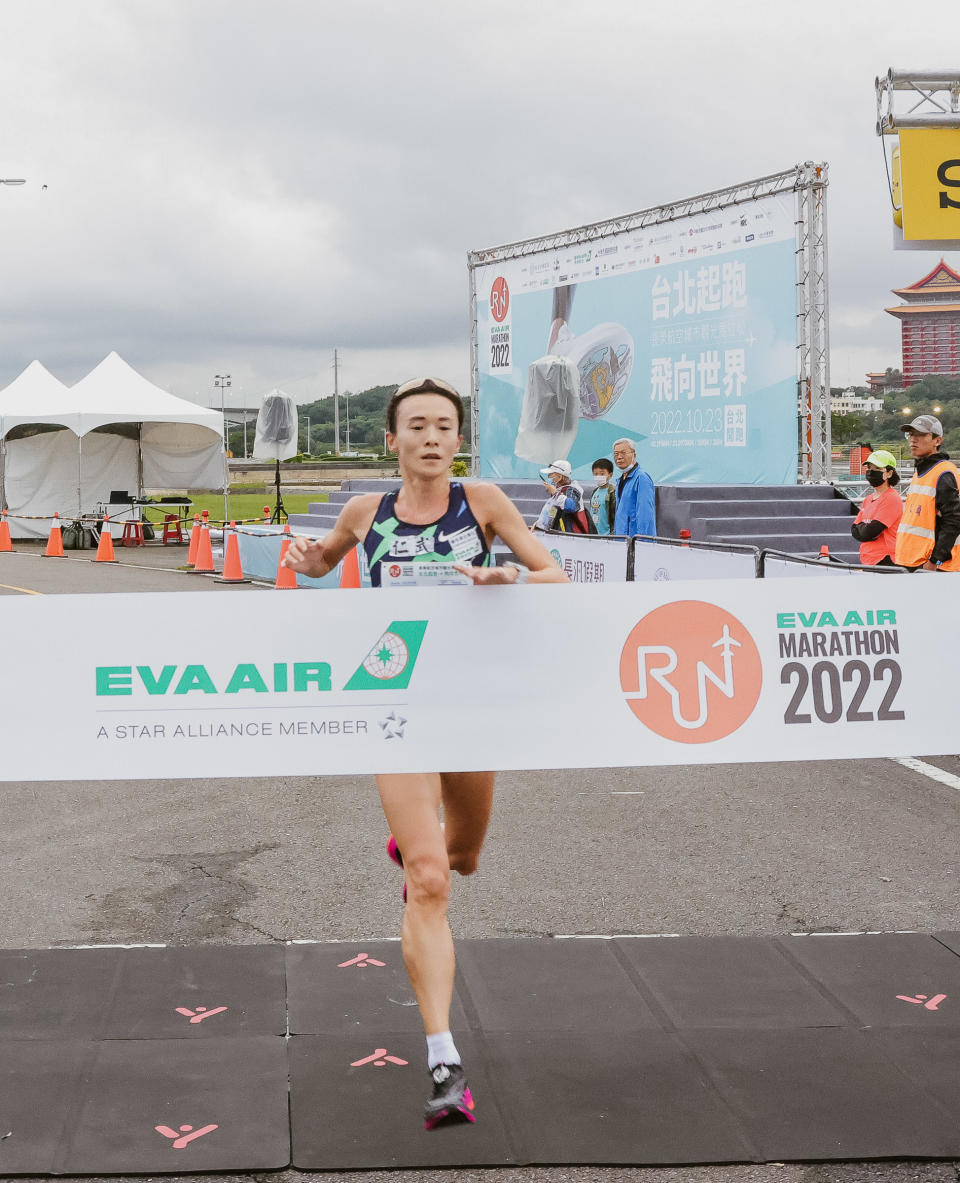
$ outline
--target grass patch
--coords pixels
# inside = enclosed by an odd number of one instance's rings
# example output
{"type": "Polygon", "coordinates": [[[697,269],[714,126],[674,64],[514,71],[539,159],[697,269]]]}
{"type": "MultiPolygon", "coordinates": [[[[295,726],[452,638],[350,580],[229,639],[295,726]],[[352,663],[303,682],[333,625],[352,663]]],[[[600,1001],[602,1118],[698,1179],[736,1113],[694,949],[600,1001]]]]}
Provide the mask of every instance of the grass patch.
{"type": "MultiPolygon", "coordinates": [[[[228,520],[240,521],[246,519],[263,520],[263,507],[269,505],[272,511],[274,504],[274,494],[238,492],[231,491],[228,497],[228,520]]],[[[221,521],[224,513],[224,499],[221,493],[209,493],[192,496],[193,506],[186,515],[192,520],[193,515],[207,510],[212,521],[221,521]]],[[[327,493],[293,494],[283,493],[283,504],[288,514],[308,514],[310,504],[329,501],[327,493]]],[[[154,523],[162,523],[166,510],[161,506],[144,507],[144,518],[154,523]]]]}

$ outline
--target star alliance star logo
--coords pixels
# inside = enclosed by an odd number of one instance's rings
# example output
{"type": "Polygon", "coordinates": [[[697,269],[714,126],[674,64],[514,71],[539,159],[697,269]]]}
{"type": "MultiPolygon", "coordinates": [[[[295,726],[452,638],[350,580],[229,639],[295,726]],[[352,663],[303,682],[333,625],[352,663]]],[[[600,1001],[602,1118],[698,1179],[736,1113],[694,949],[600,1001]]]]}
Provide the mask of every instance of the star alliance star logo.
{"type": "Polygon", "coordinates": [[[388,740],[392,738],[404,738],[404,730],[407,720],[397,715],[395,711],[392,711],[385,719],[381,720],[379,724],[384,732],[384,738],[388,740]]]}

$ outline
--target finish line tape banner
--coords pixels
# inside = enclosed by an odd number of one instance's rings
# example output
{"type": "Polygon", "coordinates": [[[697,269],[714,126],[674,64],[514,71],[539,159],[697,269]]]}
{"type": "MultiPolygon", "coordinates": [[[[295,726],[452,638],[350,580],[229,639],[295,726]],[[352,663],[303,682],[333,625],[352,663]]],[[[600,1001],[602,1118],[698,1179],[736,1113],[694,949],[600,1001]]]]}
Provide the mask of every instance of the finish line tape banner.
{"type": "MultiPolygon", "coordinates": [[[[945,753],[957,750],[954,695],[931,690],[952,685],[960,654],[958,629],[936,628],[942,639],[932,643],[931,622],[954,620],[958,580],[941,574],[897,579],[798,579],[441,589],[349,590],[285,596],[275,629],[253,625],[249,596],[220,597],[214,614],[203,592],[7,598],[0,697],[3,741],[2,779],[15,781],[277,776],[413,771],[631,766],[853,758],[945,753]],[[175,631],[152,626],[164,620],[181,622],[175,631]]],[[[258,598],[256,617],[272,617],[258,598]]]]}

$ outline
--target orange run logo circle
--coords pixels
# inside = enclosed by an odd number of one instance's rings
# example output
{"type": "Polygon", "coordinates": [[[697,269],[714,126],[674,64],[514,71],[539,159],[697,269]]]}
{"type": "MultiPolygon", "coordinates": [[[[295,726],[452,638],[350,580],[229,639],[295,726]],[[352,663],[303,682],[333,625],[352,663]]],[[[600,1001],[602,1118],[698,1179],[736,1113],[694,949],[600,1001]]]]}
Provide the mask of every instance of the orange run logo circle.
{"type": "Polygon", "coordinates": [[[494,320],[498,323],[502,323],[507,314],[510,300],[509,290],[506,279],[499,275],[493,282],[490,297],[490,310],[494,320]]]}
{"type": "Polygon", "coordinates": [[[624,645],[620,660],[620,682],[629,708],[644,725],[663,738],[683,743],[705,743],[722,739],[739,728],[754,711],[762,686],[762,661],[754,640],[739,619],[718,606],[697,600],[667,603],[649,613],[634,626],[624,645]]]}

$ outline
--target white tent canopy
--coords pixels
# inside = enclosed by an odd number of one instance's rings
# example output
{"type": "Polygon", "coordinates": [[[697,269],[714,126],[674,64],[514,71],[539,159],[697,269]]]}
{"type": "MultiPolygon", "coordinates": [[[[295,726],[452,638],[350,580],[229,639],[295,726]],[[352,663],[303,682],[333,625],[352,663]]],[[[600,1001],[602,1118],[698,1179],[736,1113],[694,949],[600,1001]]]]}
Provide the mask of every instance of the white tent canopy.
{"type": "Polygon", "coordinates": [[[53,514],[91,513],[108,500],[111,491],[124,489],[141,495],[145,490],[180,490],[190,487],[223,488],[226,480],[222,414],[171,395],[148,381],[113,352],[71,389],[62,385],[36,360],[0,394],[0,436],[4,448],[3,490],[13,535],[19,537],[45,536],[50,522],[23,520],[53,514]],[[66,430],[31,432],[31,425],[56,426],[66,430]]]}
{"type": "Polygon", "coordinates": [[[50,373],[38,360],[34,360],[5,388],[0,393],[0,433],[5,437],[8,431],[21,424],[32,423],[54,424],[69,427],[76,434],[81,434],[76,402],[69,388],[50,373]]]}
{"type": "Polygon", "coordinates": [[[108,424],[141,422],[189,424],[208,429],[223,438],[223,417],[220,413],[172,395],[151,383],[125,362],[116,352],[112,352],[85,377],[69,389],[77,403],[81,417],[81,435],[108,424]]]}

